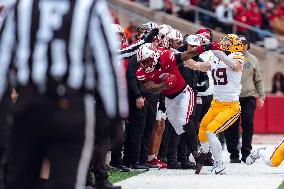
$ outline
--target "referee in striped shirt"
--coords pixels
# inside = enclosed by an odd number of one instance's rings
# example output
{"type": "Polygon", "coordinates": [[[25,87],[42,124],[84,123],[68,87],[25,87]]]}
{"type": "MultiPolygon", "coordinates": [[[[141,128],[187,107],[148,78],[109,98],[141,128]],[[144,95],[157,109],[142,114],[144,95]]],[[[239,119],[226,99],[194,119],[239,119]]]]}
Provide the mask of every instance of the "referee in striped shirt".
{"type": "Polygon", "coordinates": [[[51,161],[50,173],[46,188],[59,189],[84,189],[87,171],[92,152],[94,137],[94,124],[95,120],[93,90],[97,91],[108,117],[113,118],[118,116],[123,117],[127,116],[128,107],[126,97],[126,89],[116,52],[117,47],[113,38],[114,34],[108,28],[111,24],[111,17],[104,0],[19,0],[7,13],[0,32],[0,99],[12,82],[19,92],[19,97],[12,111],[13,122],[11,140],[11,153],[10,157],[11,171],[9,178],[9,189],[32,189],[37,188],[43,158],[47,158],[51,161]]]}

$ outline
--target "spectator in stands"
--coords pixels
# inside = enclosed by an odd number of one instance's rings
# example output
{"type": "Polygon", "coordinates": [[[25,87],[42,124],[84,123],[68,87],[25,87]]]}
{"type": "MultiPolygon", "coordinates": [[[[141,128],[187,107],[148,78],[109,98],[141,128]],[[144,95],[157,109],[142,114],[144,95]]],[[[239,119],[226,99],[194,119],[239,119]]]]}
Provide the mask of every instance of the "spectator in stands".
{"type": "MultiPolygon", "coordinates": [[[[249,22],[248,22],[250,26],[255,26],[253,27],[261,28],[262,26],[262,19],[258,5],[255,3],[250,3],[249,6],[248,15],[249,13],[248,19],[249,17],[249,22]]],[[[255,31],[249,30],[250,38],[249,38],[252,43],[253,41],[253,43],[259,40],[258,33],[255,31]]]]}
{"type": "MultiPolygon", "coordinates": [[[[200,13],[199,16],[201,24],[202,25],[207,26],[205,27],[211,28],[213,27],[211,21],[212,19],[213,18],[208,15],[200,13]]],[[[197,6],[208,11],[214,12],[212,5],[212,0],[203,0],[198,2],[197,6]]]]}
{"type": "Polygon", "coordinates": [[[283,16],[284,14],[284,2],[279,2],[277,8],[277,13],[279,16],[283,16]]]}
{"type": "Polygon", "coordinates": [[[284,35],[284,15],[274,18],[271,24],[271,25],[273,29],[273,33],[280,35],[284,35]]]}
{"type": "Polygon", "coordinates": [[[284,77],[282,73],[281,72],[277,72],[277,74],[276,72],[273,78],[272,91],[273,94],[279,95],[283,95],[284,93],[284,77]]]}
{"type": "MultiPolygon", "coordinates": [[[[244,24],[249,24],[249,19],[247,13],[247,11],[246,11],[244,6],[241,5],[236,8],[236,13],[235,20],[244,24]]],[[[246,27],[241,26],[237,26],[237,34],[242,35],[248,36],[247,30],[248,31],[246,27]]]]}
{"type": "Polygon", "coordinates": [[[223,0],[223,4],[222,2],[219,6],[218,5],[215,12],[217,17],[217,21],[216,25],[221,28],[222,28],[225,33],[232,33],[232,25],[234,20],[233,19],[233,11],[231,7],[229,7],[230,0],[223,0]]]}

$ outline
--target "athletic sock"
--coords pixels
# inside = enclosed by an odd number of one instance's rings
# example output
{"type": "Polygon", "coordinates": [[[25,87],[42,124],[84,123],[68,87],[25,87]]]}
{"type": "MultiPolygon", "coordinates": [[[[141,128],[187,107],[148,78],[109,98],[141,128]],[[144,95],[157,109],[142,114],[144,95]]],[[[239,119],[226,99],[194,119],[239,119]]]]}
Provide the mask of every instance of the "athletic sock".
{"type": "Polygon", "coordinates": [[[148,155],[148,161],[150,161],[154,159],[155,157],[155,155],[148,155]]]}
{"type": "Polygon", "coordinates": [[[206,132],[206,133],[210,146],[210,148],[212,152],[214,159],[214,163],[221,163],[223,161],[222,158],[222,147],[220,142],[216,135],[209,131],[206,132]]]}
{"type": "Polygon", "coordinates": [[[269,166],[273,167],[272,162],[270,158],[271,156],[271,152],[270,154],[267,150],[263,149],[259,149],[258,153],[260,157],[263,161],[263,162],[269,166]]]}

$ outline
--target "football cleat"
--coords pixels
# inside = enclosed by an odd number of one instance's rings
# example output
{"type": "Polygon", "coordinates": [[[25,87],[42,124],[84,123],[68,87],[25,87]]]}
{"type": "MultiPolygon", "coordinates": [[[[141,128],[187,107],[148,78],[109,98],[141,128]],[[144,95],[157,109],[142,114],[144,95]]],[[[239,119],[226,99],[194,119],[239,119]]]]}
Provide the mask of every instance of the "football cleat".
{"type": "Polygon", "coordinates": [[[200,153],[196,160],[196,167],[195,174],[200,174],[201,170],[204,165],[205,162],[208,157],[208,153],[200,153]]]}
{"type": "Polygon", "coordinates": [[[161,168],[159,169],[167,168],[167,164],[162,162],[156,158],[154,158],[150,161],[147,161],[147,164],[152,166],[152,168],[161,168]]]}
{"type": "Polygon", "coordinates": [[[265,147],[261,148],[260,148],[254,151],[246,158],[246,162],[244,162],[248,165],[249,165],[253,164],[256,160],[260,158],[259,152],[260,150],[264,150],[267,148],[265,147]]]}
{"type": "Polygon", "coordinates": [[[221,163],[217,162],[216,162],[213,166],[212,170],[211,171],[212,173],[218,175],[222,175],[226,173],[225,171],[225,167],[222,161],[221,163]]]}

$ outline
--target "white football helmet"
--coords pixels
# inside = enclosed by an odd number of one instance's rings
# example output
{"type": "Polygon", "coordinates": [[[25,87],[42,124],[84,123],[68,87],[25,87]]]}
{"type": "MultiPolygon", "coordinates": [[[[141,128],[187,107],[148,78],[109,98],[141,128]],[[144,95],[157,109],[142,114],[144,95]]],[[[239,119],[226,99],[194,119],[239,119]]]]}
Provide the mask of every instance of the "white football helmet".
{"type": "Polygon", "coordinates": [[[123,28],[119,25],[117,24],[113,24],[111,25],[113,30],[119,37],[121,43],[125,43],[127,40],[126,39],[126,35],[123,28]]]}
{"type": "Polygon", "coordinates": [[[144,69],[146,73],[150,73],[150,72],[154,71],[155,66],[157,65],[160,54],[157,48],[157,47],[150,43],[147,43],[143,45],[138,49],[137,56],[137,62],[141,64],[141,65],[144,69]]]}
{"type": "Polygon", "coordinates": [[[169,48],[169,38],[167,37],[168,35],[173,29],[171,26],[165,24],[161,24],[163,25],[160,25],[159,30],[158,38],[160,42],[160,46],[165,48],[169,48]]]}
{"type": "Polygon", "coordinates": [[[151,30],[155,28],[158,28],[159,26],[159,25],[153,22],[150,22],[146,23],[148,26],[149,30],[151,30]]]}
{"type": "Polygon", "coordinates": [[[111,25],[114,32],[117,33],[124,33],[124,31],[122,27],[120,25],[116,24],[113,24],[111,25]]]}
{"type": "Polygon", "coordinates": [[[200,46],[201,44],[201,42],[199,36],[195,35],[190,35],[188,36],[187,36],[185,40],[187,44],[191,45],[192,46],[200,46]]]}
{"type": "Polygon", "coordinates": [[[170,47],[176,49],[180,46],[183,40],[183,37],[180,31],[175,29],[173,29],[167,36],[169,39],[170,47]]]}

